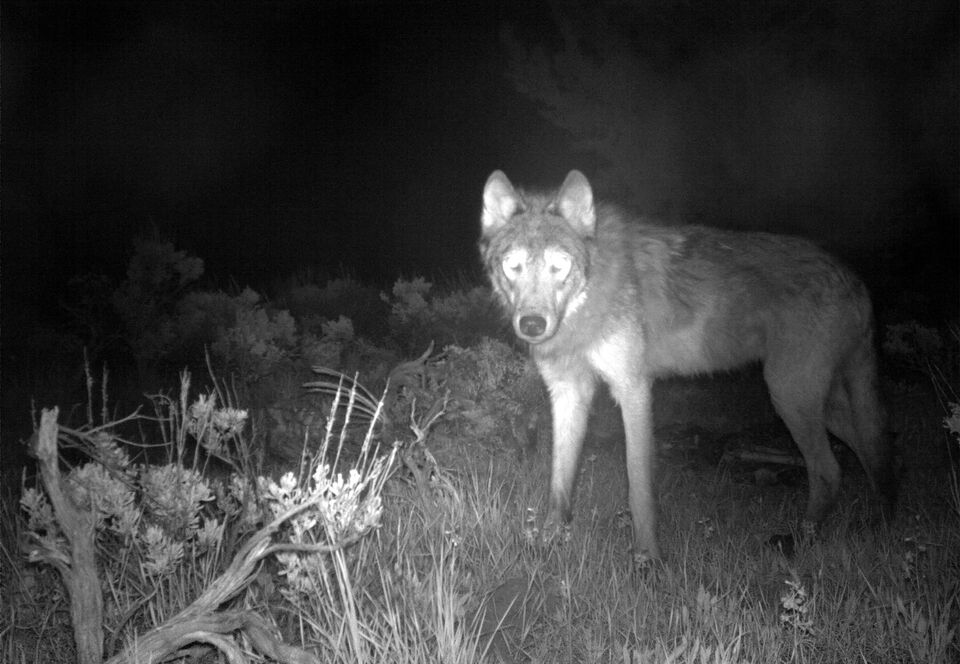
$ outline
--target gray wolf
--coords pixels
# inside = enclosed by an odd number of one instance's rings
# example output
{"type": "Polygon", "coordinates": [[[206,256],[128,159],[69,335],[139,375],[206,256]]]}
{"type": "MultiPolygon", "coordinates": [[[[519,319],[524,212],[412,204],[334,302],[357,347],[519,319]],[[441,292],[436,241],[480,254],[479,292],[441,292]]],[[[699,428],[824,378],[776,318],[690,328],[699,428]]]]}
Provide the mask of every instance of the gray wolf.
{"type": "Polygon", "coordinates": [[[571,171],[557,192],[544,195],[516,189],[500,170],[491,174],[484,187],[480,252],[494,291],[511,318],[515,334],[527,344],[551,397],[553,433],[550,504],[545,530],[570,521],[572,492],[589,411],[598,380],[605,380],[622,411],[636,556],[641,559],[660,557],[656,526],[651,388],[656,377],[714,372],[760,360],[774,406],[804,456],[810,485],[805,522],[819,523],[838,497],[841,470],[829,444],[828,431],[844,441],[857,455],[875,491],[891,506],[895,492],[890,447],[878,394],[871,302],[864,284],[842,264],[807,240],[774,234],[737,232],[697,226],[666,227],[640,219],[628,219],[615,207],[595,203],[590,183],[581,172],[571,171]]]}

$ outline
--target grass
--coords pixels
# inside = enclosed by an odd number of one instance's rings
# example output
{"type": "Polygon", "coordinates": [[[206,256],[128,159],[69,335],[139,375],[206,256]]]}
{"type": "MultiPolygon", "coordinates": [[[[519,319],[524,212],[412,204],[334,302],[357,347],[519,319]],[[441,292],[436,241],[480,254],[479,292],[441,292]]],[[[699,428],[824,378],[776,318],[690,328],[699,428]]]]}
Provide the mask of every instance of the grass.
{"type": "MultiPolygon", "coordinates": [[[[659,484],[664,564],[639,572],[632,569],[622,445],[594,444],[583,453],[571,539],[564,543],[531,543],[525,535],[525,524],[544,510],[549,456],[543,453],[524,460],[462,440],[434,452],[440,463],[418,482],[399,474],[384,486],[381,527],[354,546],[315,560],[313,593],[294,593],[269,563],[236,604],[263,617],[287,641],[315,653],[318,662],[615,662],[619,663],[824,662],[960,662],[960,506],[952,504],[950,467],[943,462],[944,433],[936,413],[917,410],[905,399],[895,400],[893,418],[901,431],[905,470],[897,518],[891,524],[871,524],[870,496],[856,467],[848,470],[840,505],[819,536],[789,561],[763,544],[768,535],[786,529],[802,513],[805,486],[754,486],[737,468],[662,460],[659,484]]],[[[23,536],[13,493],[7,485],[0,517],[0,582],[6,608],[0,621],[0,660],[13,663],[73,661],[61,586],[48,567],[26,564],[17,547],[23,536]]],[[[144,612],[108,623],[108,649],[161,621],[161,615],[144,612]]],[[[175,590],[184,605],[204,589],[186,574],[175,590]]]]}
{"type": "MultiPolygon", "coordinates": [[[[457,545],[462,580],[496,612],[512,594],[513,606],[499,609],[500,631],[490,643],[504,661],[573,662],[856,661],[947,662],[958,653],[954,626],[959,616],[956,517],[945,510],[931,514],[925,497],[906,492],[903,508],[906,517],[888,529],[862,526],[859,505],[847,502],[828,524],[823,539],[806,548],[789,563],[763,545],[758,535],[767,526],[794,518],[803,491],[786,491],[773,496],[731,485],[723,473],[673,472],[663,479],[663,540],[670,557],[666,564],[637,579],[626,555],[630,524],[609,507],[623,501],[622,487],[609,488],[614,459],[599,455],[582,470],[578,515],[571,540],[562,546],[528,547],[517,529],[529,505],[538,505],[546,474],[542,461],[520,469],[508,462],[470,470],[464,483],[467,523],[454,519],[468,534],[457,545]],[[497,602],[491,601],[504,586],[511,590],[497,602]],[[807,601],[798,608],[796,599],[802,591],[807,601]]],[[[450,537],[450,511],[439,509],[432,530],[417,534],[404,549],[410,551],[420,536],[432,541],[450,537]]],[[[487,615],[484,625],[497,624],[487,615]]]]}

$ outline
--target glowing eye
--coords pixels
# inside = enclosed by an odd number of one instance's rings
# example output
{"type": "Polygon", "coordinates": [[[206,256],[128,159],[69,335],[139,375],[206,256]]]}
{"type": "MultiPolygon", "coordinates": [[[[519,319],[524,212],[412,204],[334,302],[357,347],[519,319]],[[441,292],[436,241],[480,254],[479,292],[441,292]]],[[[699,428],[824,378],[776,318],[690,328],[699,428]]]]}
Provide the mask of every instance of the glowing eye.
{"type": "Polygon", "coordinates": [[[502,268],[505,274],[509,277],[514,277],[519,275],[522,273],[524,265],[524,256],[516,254],[511,254],[504,258],[502,264],[502,268]]]}
{"type": "Polygon", "coordinates": [[[553,277],[559,280],[565,279],[570,272],[572,263],[569,255],[557,253],[550,256],[548,264],[549,271],[553,277]]]}

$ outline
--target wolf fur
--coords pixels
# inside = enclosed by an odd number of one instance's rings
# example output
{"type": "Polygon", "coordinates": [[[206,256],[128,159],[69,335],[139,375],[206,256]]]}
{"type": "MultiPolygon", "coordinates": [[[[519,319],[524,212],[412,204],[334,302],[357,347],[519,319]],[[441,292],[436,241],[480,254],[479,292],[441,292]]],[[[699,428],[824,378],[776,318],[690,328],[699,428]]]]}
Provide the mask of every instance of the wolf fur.
{"type": "Polygon", "coordinates": [[[510,315],[515,334],[527,343],[551,396],[553,433],[550,509],[545,529],[570,521],[572,492],[591,403],[598,379],[604,380],[623,411],[630,502],[638,556],[658,557],[651,396],[652,381],[660,376],[703,374],[759,361],[775,407],[804,456],[810,482],[806,519],[816,525],[832,507],[839,492],[840,468],[829,444],[828,431],[844,441],[857,455],[874,489],[891,505],[896,491],[878,391],[870,299],[863,283],[842,264],[807,240],[774,234],[735,232],[697,226],[665,227],[637,219],[626,220],[617,208],[596,203],[586,176],[572,170],[556,193],[544,195],[517,190],[500,170],[489,176],[484,190],[480,252],[495,293],[510,315]]]}

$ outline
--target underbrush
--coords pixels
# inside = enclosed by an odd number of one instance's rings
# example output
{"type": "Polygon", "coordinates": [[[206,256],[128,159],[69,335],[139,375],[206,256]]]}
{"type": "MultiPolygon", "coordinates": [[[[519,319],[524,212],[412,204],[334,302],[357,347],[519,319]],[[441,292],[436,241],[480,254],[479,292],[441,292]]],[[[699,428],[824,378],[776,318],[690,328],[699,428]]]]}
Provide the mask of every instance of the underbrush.
{"type": "MultiPolygon", "coordinates": [[[[665,564],[638,573],[630,565],[630,530],[619,451],[588,449],[582,465],[575,523],[568,543],[548,545],[528,539],[526,525],[543,506],[548,472],[546,454],[519,461],[512,455],[482,447],[466,447],[454,464],[432,467],[421,483],[401,470],[383,486],[381,525],[348,548],[326,551],[296,564],[289,551],[261,566],[229,606],[261,615],[266,630],[310,655],[298,661],[337,662],[627,662],[951,662],[960,654],[956,627],[960,618],[960,517],[948,501],[949,476],[933,477],[929,468],[914,468],[904,485],[898,519],[888,526],[866,523],[868,494],[849,488],[820,538],[788,560],[764,545],[762,534],[794,521],[802,507],[804,488],[761,489],[737,483],[724,471],[665,467],[660,483],[665,564]]],[[[244,540],[242,533],[217,551],[220,563],[195,555],[160,584],[144,565],[118,567],[123,549],[117,541],[102,550],[102,589],[116,608],[107,614],[107,643],[118,649],[201,597],[244,540]]],[[[4,662],[77,661],[68,644],[62,585],[46,566],[26,565],[14,547],[14,531],[22,541],[25,525],[7,506],[4,513],[4,594],[14,598],[2,631],[4,662]]],[[[241,653],[254,646],[242,637],[236,646],[241,653]]],[[[930,444],[919,438],[906,445],[930,444]]],[[[930,425],[921,433],[937,435],[930,425]]]]}
{"type": "Polygon", "coordinates": [[[951,362],[960,343],[915,326],[891,328],[885,352],[912,374],[887,386],[901,460],[901,494],[896,519],[878,524],[860,470],[848,467],[840,504],[816,537],[787,558],[765,545],[768,537],[798,522],[807,493],[789,440],[771,446],[780,429],[752,378],[664,384],[658,390],[660,536],[666,560],[638,569],[633,563],[619,414],[610,403],[597,405],[580,468],[570,539],[545,543],[534,535],[546,504],[549,469],[545,390],[521,352],[481,334],[488,301],[481,291],[433,297],[426,281],[400,282],[379,300],[394,341],[378,346],[359,334],[348,317],[329,318],[331,303],[352,297],[349,282],[327,290],[298,283],[283,302],[303,315],[291,315],[255,293],[168,295],[196,276],[198,266],[163,246],[151,249],[160,263],[184,267],[180,279],[148,282],[146,269],[131,272],[123,329],[140,362],[171,361],[199,344],[238,381],[239,390],[211,378],[212,388],[198,391],[184,373],[177,393],[152,396],[153,413],[116,418],[87,371],[88,403],[71,417],[43,410],[30,445],[39,471],[14,478],[5,460],[0,517],[0,660],[7,662],[264,661],[301,662],[596,662],[638,663],[810,662],[960,662],[960,499],[957,376],[951,362]],[[722,450],[698,456],[696,447],[712,440],[722,450]],[[745,459],[766,460],[745,470],[745,459]]]}

